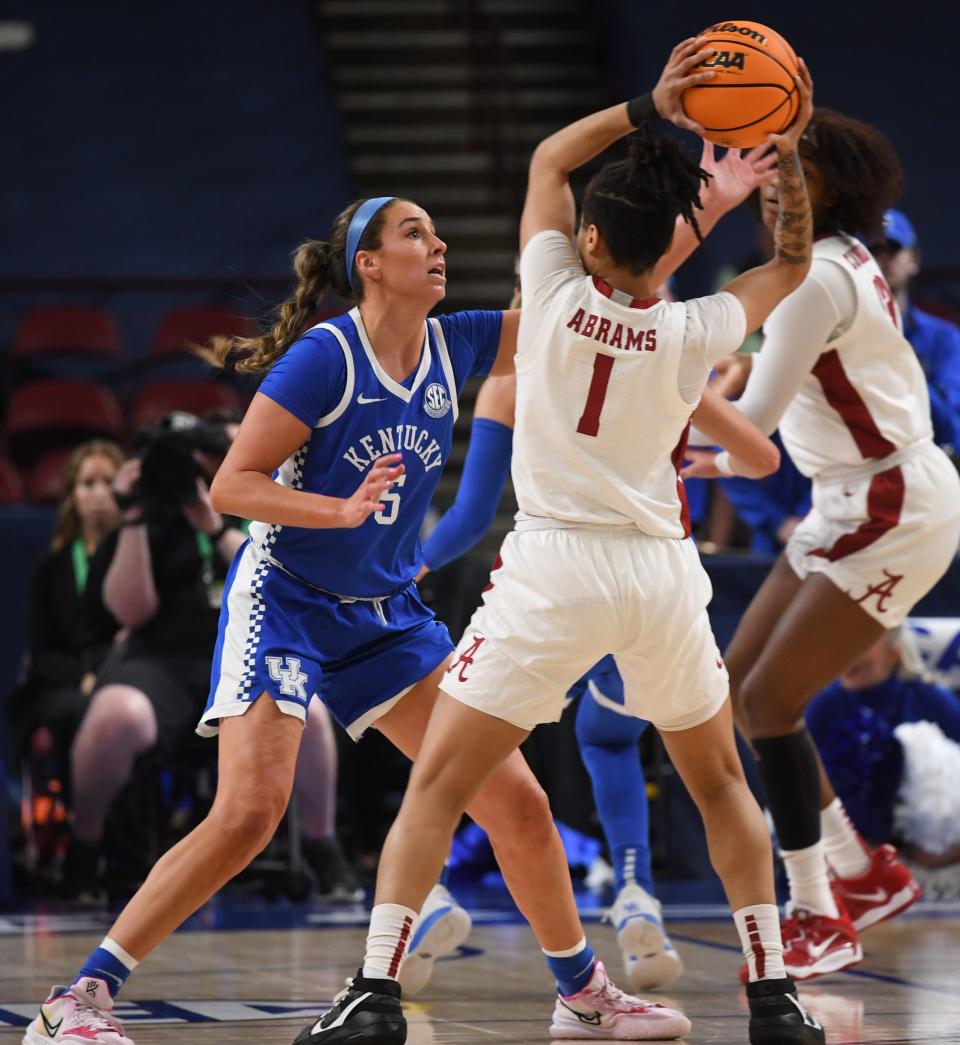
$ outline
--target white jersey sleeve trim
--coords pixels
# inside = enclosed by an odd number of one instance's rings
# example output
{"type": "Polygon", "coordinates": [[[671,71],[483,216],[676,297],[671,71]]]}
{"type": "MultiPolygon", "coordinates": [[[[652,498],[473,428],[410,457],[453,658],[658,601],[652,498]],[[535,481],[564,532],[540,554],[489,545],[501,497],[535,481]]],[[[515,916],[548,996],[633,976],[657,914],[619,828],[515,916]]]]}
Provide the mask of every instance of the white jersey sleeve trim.
{"type": "Polygon", "coordinates": [[[383,370],[369,340],[358,308],[354,307],[348,314],[355,325],[360,341],[372,370],[384,388],[408,404],[413,396],[426,377],[431,365],[431,352],[425,324],[424,327],[424,336],[420,362],[414,381],[409,389],[393,379],[383,370]]]}
{"type": "Polygon", "coordinates": [[[448,347],[446,343],[442,327],[438,319],[433,318],[428,321],[434,330],[441,366],[444,373],[452,406],[454,423],[459,417],[458,396],[454,373],[448,347]]]}
{"type": "Polygon", "coordinates": [[[344,393],[340,402],[334,410],[319,419],[313,427],[318,428],[326,427],[336,421],[347,409],[352,399],[355,385],[355,373],[353,355],[348,343],[340,330],[331,324],[322,323],[311,329],[322,329],[333,334],[337,340],[343,352],[346,370],[345,385],[344,393]]]}

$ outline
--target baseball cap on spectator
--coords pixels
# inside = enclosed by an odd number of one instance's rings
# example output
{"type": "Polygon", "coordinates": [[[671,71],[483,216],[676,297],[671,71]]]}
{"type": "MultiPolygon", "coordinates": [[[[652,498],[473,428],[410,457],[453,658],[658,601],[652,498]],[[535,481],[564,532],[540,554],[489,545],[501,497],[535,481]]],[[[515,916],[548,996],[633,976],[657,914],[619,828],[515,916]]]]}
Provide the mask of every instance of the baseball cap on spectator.
{"type": "Polygon", "coordinates": [[[896,244],[899,249],[911,249],[917,247],[917,237],[914,227],[908,217],[901,211],[891,208],[885,212],[883,222],[886,242],[896,244]]]}

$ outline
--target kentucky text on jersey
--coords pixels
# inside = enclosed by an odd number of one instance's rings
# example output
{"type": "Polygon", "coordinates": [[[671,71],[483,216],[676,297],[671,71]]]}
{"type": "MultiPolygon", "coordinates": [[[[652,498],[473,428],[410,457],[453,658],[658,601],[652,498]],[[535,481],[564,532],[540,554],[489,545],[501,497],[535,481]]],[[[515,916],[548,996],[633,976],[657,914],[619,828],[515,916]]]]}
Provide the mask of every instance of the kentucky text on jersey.
{"type": "Polygon", "coordinates": [[[566,325],[582,336],[596,340],[612,347],[638,351],[655,351],[657,346],[657,329],[637,330],[618,322],[614,324],[609,318],[586,312],[584,308],[578,308],[566,325]]]}
{"type": "Polygon", "coordinates": [[[423,462],[426,473],[443,465],[443,458],[440,445],[428,431],[411,424],[405,424],[385,429],[380,427],[375,435],[364,435],[358,441],[359,447],[354,443],[341,457],[362,473],[371,463],[382,455],[406,450],[413,451],[423,462]]]}

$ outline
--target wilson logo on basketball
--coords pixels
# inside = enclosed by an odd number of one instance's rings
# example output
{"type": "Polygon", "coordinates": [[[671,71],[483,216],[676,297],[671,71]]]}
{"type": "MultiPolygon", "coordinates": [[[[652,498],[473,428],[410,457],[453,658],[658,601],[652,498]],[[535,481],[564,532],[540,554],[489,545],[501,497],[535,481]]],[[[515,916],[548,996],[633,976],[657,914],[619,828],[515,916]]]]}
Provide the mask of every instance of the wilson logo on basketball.
{"type": "Polygon", "coordinates": [[[726,22],[713,25],[704,30],[704,34],[709,33],[724,33],[739,34],[750,38],[761,44],[766,43],[766,36],[758,31],[747,26],[739,26],[733,23],[726,22]]]}

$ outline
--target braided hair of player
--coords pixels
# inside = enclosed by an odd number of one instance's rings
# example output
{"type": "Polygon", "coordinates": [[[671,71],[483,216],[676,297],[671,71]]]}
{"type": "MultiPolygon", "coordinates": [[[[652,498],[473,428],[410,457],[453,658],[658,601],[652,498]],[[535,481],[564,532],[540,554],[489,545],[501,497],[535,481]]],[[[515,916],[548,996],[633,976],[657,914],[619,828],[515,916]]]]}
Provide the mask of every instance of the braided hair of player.
{"type": "Polygon", "coordinates": [[[640,133],[631,137],[629,159],[608,163],[588,183],[582,205],[582,225],[595,225],[614,264],[637,274],[651,270],[669,248],[678,215],[691,225],[698,239],[702,239],[694,211],[700,207],[700,189],[711,176],[686,156],[678,142],[671,138],[640,133]]]}
{"type": "MultiPolygon", "coordinates": [[[[313,324],[316,312],[322,301],[332,293],[347,304],[354,305],[363,300],[363,282],[357,278],[355,288],[351,288],[347,275],[345,258],[347,234],[353,215],[365,201],[361,199],[351,203],[334,221],[328,241],[307,240],[298,247],[294,255],[294,267],[297,283],[292,294],[275,309],[276,320],[271,327],[258,337],[214,337],[209,347],[199,349],[197,353],[215,366],[233,368],[238,371],[259,373],[268,371],[276,360],[313,324]]],[[[375,213],[367,225],[358,245],[358,250],[377,250],[382,244],[381,235],[389,204],[375,213]]]]}

